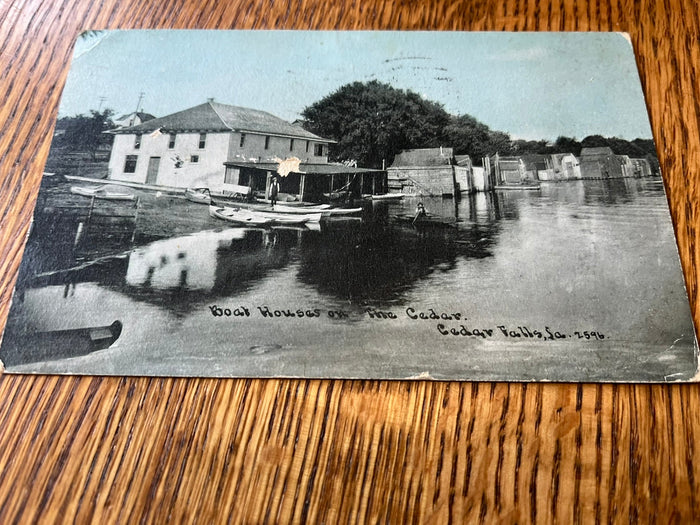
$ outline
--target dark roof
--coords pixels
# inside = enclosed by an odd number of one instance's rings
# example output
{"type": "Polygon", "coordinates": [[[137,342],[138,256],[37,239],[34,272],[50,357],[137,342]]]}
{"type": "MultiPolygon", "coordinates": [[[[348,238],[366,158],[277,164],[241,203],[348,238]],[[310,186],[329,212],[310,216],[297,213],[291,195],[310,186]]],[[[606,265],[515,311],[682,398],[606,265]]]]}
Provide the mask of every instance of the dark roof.
{"type": "Polygon", "coordinates": [[[447,165],[451,165],[454,156],[452,148],[446,148],[434,148],[406,150],[396,155],[391,167],[442,166],[447,165]]]}
{"type": "Polygon", "coordinates": [[[593,155],[613,155],[613,150],[609,147],[594,147],[590,148],[582,148],[580,156],[593,155]]]}
{"type": "Polygon", "coordinates": [[[119,121],[124,120],[133,116],[137,117],[142,121],[140,122],[145,122],[156,118],[155,116],[144,112],[133,112],[131,113],[123,115],[114,120],[119,121]]]}
{"type": "Polygon", "coordinates": [[[318,136],[271,114],[260,110],[229,105],[208,101],[206,103],[127,128],[114,131],[118,133],[147,133],[159,129],[163,132],[173,132],[196,131],[205,132],[228,131],[238,131],[262,134],[314,140],[324,142],[334,142],[318,136]]]}
{"type": "MultiPolygon", "coordinates": [[[[326,163],[306,163],[302,162],[300,165],[300,172],[314,174],[348,174],[375,172],[379,172],[383,170],[349,167],[342,164],[326,163]]],[[[277,162],[243,162],[230,161],[223,163],[227,166],[231,166],[245,168],[251,168],[269,171],[276,171],[279,165],[277,162]]]]}
{"type": "Polygon", "coordinates": [[[456,155],[455,157],[455,161],[458,166],[471,166],[472,162],[471,157],[468,155],[456,155]]]}

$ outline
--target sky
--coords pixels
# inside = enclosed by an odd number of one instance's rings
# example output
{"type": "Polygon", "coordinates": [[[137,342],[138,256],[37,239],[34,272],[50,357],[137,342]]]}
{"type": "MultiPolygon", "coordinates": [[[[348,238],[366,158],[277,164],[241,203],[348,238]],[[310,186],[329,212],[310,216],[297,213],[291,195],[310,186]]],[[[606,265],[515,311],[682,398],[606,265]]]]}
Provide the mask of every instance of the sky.
{"type": "Polygon", "coordinates": [[[118,116],[134,111],[143,92],[140,109],[159,117],[203,103],[212,96],[217,102],[260,109],[290,121],[299,118],[303,109],[351,82],[377,80],[401,89],[408,89],[442,105],[450,114],[470,114],[493,129],[509,133],[513,139],[554,140],[560,135],[582,139],[588,135],[597,134],[628,139],[652,137],[632,47],[625,34],[614,33],[380,32],[131,30],[127,31],[107,31],[77,39],[71,70],[63,94],[59,113],[60,117],[88,113],[91,109],[112,108],[118,116]]]}

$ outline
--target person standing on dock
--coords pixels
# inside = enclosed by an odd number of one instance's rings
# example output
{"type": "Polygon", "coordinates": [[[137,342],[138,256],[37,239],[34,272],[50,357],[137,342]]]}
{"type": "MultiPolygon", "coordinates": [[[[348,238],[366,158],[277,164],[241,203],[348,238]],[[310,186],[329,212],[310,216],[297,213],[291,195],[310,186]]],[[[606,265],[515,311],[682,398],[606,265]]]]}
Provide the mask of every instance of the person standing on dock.
{"type": "Polygon", "coordinates": [[[278,180],[276,176],[272,177],[272,178],[269,190],[269,199],[273,208],[277,201],[279,190],[279,185],[278,180]]]}
{"type": "Polygon", "coordinates": [[[425,219],[427,214],[424,206],[422,202],[419,202],[416,208],[416,213],[412,222],[413,225],[420,222],[425,219]]]}

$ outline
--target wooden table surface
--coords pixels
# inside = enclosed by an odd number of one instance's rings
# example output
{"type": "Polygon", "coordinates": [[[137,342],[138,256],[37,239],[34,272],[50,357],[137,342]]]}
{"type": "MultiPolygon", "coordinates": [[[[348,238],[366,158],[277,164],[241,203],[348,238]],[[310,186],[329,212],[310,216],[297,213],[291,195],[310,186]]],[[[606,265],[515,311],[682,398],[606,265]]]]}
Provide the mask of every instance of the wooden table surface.
{"type": "MultiPolygon", "coordinates": [[[[27,376],[0,376],[0,523],[41,521],[158,522],[334,523],[339,522],[632,522],[685,523],[700,521],[700,388],[695,385],[594,385],[268,380],[221,380],[27,376]]],[[[700,319],[698,289],[700,134],[700,17],[696,1],[539,0],[387,2],[372,1],[302,2],[163,0],[7,0],[0,2],[0,123],[0,325],[4,325],[28,226],[48,150],[74,38],[80,30],[111,28],[253,28],[628,31],[635,49],[677,233],[696,325],[700,319]]]]}

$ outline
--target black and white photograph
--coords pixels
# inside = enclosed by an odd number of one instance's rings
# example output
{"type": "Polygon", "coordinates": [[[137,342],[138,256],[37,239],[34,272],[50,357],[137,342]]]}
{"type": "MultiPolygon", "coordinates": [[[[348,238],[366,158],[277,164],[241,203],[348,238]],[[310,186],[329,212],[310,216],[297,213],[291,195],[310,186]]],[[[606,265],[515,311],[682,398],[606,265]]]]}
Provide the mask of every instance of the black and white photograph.
{"type": "Polygon", "coordinates": [[[656,149],[630,39],[622,33],[536,33],[126,30],[84,32],[77,39],[0,350],[0,359],[8,373],[152,376],[344,378],[495,381],[670,382],[697,380],[698,347],[656,149]]]}

